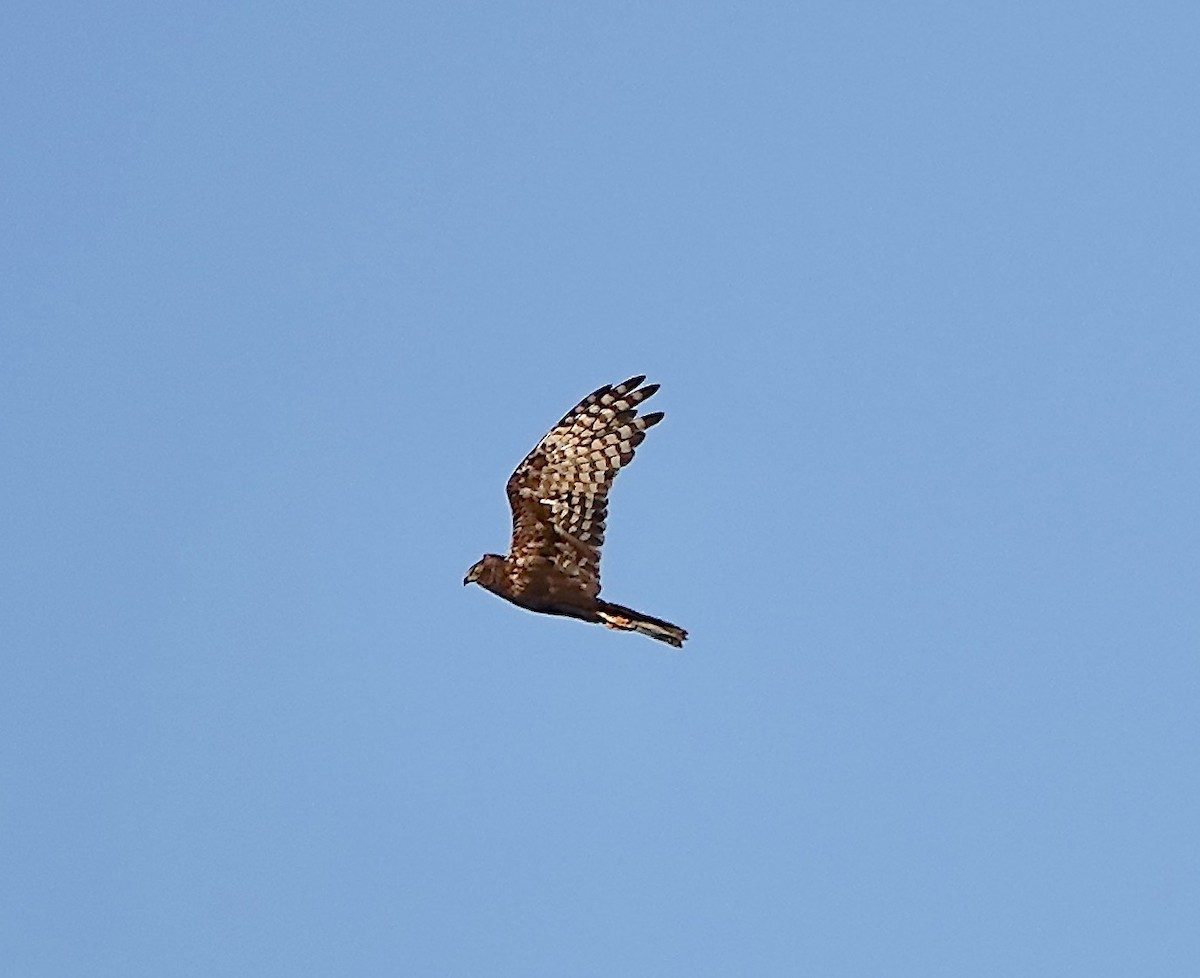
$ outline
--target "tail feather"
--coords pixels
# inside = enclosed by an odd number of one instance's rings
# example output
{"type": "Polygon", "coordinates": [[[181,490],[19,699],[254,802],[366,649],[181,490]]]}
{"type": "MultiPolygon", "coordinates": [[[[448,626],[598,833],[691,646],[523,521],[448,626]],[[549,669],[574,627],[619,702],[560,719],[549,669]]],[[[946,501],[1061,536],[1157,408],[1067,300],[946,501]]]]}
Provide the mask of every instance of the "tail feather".
{"type": "Polygon", "coordinates": [[[619,605],[601,601],[598,605],[597,612],[604,624],[613,629],[633,631],[662,641],[676,648],[681,648],[688,633],[682,628],[669,622],[647,615],[619,605]]]}

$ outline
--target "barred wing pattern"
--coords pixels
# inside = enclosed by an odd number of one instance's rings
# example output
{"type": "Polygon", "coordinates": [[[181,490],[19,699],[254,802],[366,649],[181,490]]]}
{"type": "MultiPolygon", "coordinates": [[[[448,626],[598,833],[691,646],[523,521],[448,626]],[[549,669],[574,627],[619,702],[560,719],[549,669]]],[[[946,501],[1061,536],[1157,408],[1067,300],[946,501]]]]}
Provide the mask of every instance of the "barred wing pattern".
{"type": "Polygon", "coordinates": [[[559,421],[515,470],[506,487],[513,514],[513,537],[509,556],[510,584],[516,593],[532,592],[591,605],[600,591],[599,560],[604,537],[608,493],[619,470],[631,461],[647,430],[663,418],[662,412],[638,416],[637,406],[660,389],[657,383],[640,387],[645,375],[634,377],[617,386],[605,385],[586,397],[559,421]]]}

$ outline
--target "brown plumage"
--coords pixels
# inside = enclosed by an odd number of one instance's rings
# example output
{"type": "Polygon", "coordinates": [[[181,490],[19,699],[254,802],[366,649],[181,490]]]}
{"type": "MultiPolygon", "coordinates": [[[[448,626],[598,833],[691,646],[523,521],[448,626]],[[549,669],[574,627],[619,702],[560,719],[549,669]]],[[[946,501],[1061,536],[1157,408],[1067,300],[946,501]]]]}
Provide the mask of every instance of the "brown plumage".
{"type": "Polygon", "coordinates": [[[660,389],[658,384],[639,387],[645,376],[637,376],[617,386],[606,385],[589,395],[564,416],[518,466],[507,483],[507,493],[513,514],[513,536],[508,556],[488,554],[470,568],[463,583],[475,583],[517,605],[535,612],[573,617],[617,629],[641,633],[680,648],[688,633],[676,625],[599,599],[600,585],[599,561],[604,538],[608,493],[619,470],[631,461],[647,430],[664,418],[661,412],[638,416],[637,406],[660,389]]]}

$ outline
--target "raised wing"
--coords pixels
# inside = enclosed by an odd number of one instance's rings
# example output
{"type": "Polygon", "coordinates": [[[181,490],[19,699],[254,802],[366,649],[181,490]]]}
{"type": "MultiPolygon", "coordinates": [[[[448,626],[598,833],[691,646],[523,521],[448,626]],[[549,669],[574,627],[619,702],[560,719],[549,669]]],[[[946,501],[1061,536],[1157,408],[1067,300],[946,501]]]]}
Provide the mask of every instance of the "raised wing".
{"type": "Polygon", "coordinates": [[[606,385],[589,395],[564,416],[518,466],[506,486],[515,525],[509,560],[527,574],[563,576],[565,580],[549,582],[555,590],[576,588],[592,600],[600,591],[599,569],[600,551],[604,538],[608,493],[619,470],[631,461],[648,428],[662,420],[662,412],[638,416],[636,406],[657,392],[659,384],[638,387],[646,377],[639,375],[616,386],[606,385]]]}

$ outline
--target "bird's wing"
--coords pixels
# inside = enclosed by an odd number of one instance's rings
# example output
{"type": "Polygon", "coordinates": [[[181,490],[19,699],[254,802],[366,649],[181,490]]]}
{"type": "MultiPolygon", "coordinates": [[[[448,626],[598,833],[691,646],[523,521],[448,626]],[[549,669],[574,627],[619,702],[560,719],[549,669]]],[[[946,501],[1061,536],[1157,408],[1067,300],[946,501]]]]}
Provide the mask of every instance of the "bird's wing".
{"type": "Polygon", "coordinates": [[[605,385],[582,400],[557,423],[520,464],[507,482],[507,493],[513,513],[513,537],[509,559],[517,568],[527,568],[529,573],[565,578],[557,583],[578,588],[590,600],[600,593],[600,549],[604,541],[608,493],[619,470],[631,461],[648,428],[658,423],[664,415],[660,412],[639,416],[636,406],[660,389],[656,383],[639,388],[645,376],[638,376],[615,386],[605,385]]]}

